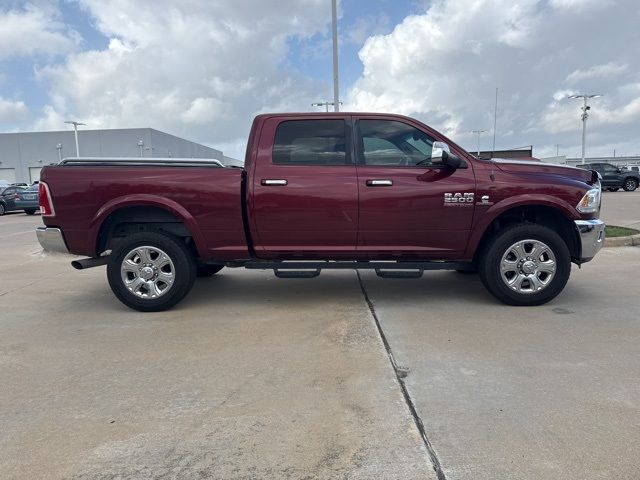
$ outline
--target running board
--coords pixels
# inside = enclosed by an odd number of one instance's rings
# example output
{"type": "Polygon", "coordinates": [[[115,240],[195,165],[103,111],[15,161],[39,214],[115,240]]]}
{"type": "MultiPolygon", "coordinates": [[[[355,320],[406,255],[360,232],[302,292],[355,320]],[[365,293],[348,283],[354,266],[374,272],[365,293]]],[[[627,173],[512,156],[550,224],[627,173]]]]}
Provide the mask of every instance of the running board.
{"type": "Polygon", "coordinates": [[[424,272],[424,269],[408,270],[391,270],[375,269],[376,275],[382,278],[421,278],[424,272]]]}
{"type": "Polygon", "coordinates": [[[441,270],[452,270],[468,268],[469,262],[440,261],[333,261],[249,261],[245,262],[227,262],[227,267],[243,267],[247,269],[272,270],[278,278],[313,278],[318,276],[323,269],[330,269],[355,270],[364,269],[375,270],[376,274],[383,278],[420,278],[424,271],[441,270]]]}
{"type": "Polygon", "coordinates": [[[285,270],[274,268],[273,270],[276,277],[281,278],[313,278],[319,276],[322,270],[318,268],[314,270],[285,270]]]}

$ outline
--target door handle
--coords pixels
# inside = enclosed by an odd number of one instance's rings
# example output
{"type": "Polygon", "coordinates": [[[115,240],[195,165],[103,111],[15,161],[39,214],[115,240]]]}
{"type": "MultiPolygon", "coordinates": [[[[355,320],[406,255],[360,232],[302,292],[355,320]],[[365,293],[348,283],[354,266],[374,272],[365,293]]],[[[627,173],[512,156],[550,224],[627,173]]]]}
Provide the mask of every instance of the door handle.
{"type": "Polygon", "coordinates": [[[261,181],[261,185],[266,186],[286,186],[289,182],[285,179],[262,179],[261,181]]]}
{"type": "Polygon", "coordinates": [[[366,185],[369,186],[391,186],[393,185],[393,181],[389,179],[371,179],[366,181],[366,185]]]}

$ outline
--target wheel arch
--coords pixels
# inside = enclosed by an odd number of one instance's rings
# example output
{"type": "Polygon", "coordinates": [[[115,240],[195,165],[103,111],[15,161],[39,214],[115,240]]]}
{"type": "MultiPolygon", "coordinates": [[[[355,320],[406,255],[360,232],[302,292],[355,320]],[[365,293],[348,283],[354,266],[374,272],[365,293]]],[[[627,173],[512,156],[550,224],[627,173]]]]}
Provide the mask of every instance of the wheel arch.
{"type": "Polygon", "coordinates": [[[171,200],[151,195],[133,195],[108,201],[96,214],[91,223],[90,231],[97,256],[113,244],[114,238],[124,237],[129,234],[141,231],[163,231],[180,237],[184,237],[188,242],[192,241],[194,253],[202,258],[206,258],[207,252],[206,243],[195,219],[183,206],[171,200]]]}
{"type": "Polygon", "coordinates": [[[468,251],[473,252],[474,263],[486,244],[496,232],[510,225],[521,223],[528,223],[545,225],[557,232],[566,243],[573,261],[579,264],[581,255],[581,244],[578,231],[572,218],[565,209],[554,204],[542,203],[525,203],[510,206],[491,216],[482,227],[478,226],[471,237],[468,251]]]}

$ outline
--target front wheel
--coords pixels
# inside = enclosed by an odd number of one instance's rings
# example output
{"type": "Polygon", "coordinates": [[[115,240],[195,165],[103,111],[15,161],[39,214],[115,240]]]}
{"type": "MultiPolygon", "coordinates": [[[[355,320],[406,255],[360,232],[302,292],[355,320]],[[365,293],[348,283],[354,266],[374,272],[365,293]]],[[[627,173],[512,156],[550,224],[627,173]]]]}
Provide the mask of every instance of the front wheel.
{"type": "Polygon", "coordinates": [[[124,240],[116,251],[111,253],[107,267],[108,281],[113,292],[120,301],[132,309],[146,312],[167,310],[183,299],[193,286],[196,274],[196,265],[193,257],[184,243],[179,238],[154,232],[146,232],[132,235],[124,240]]]}
{"type": "Polygon", "coordinates": [[[635,191],[638,186],[638,182],[637,180],[632,178],[629,178],[625,180],[623,187],[624,190],[628,192],[633,191],[635,191]]]}
{"type": "Polygon", "coordinates": [[[4,204],[0,203],[0,216],[4,215],[6,211],[4,204]]]}
{"type": "Polygon", "coordinates": [[[610,192],[615,192],[619,190],[619,188],[617,187],[611,187],[606,189],[610,192]]]}
{"type": "Polygon", "coordinates": [[[25,213],[28,215],[34,215],[36,211],[35,209],[25,209],[25,213]]]}
{"type": "Polygon", "coordinates": [[[570,253],[566,244],[560,236],[548,227],[534,224],[509,226],[498,233],[488,242],[479,259],[479,274],[484,285],[494,296],[506,304],[518,306],[530,306],[544,304],[556,297],[564,288],[570,276],[571,266],[570,253]]]}

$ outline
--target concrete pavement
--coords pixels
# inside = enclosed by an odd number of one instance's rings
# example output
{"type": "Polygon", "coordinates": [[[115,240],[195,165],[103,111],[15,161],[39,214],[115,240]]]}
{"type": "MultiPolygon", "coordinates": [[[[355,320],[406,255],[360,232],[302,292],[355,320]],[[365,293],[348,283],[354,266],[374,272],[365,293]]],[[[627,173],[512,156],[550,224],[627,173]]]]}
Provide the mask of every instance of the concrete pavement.
{"type": "Polygon", "coordinates": [[[69,257],[40,254],[31,229],[39,220],[18,215],[0,218],[3,247],[0,253],[0,470],[3,479],[208,478],[241,479],[249,478],[300,479],[358,478],[409,479],[436,478],[424,445],[407,407],[353,272],[331,272],[314,281],[280,280],[265,272],[232,271],[198,282],[187,300],[172,311],[148,315],[129,310],[112,297],[102,267],[78,272],[69,268],[69,257]]]}
{"type": "Polygon", "coordinates": [[[601,217],[608,224],[633,228],[640,230],[640,189],[633,192],[626,192],[622,190],[615,192],[603,192],[601,217]]]}
{"type": "Polygon", "coordinates": [[[41,254],[32,230],[40,219],[16,214],[0,218],[0,470],[6,478],[292,478],[432,479],[437,476],[408,404],[414,405],[445,479],[527,479],[640,478],[640,384],[640,322],[637,269],[640,264],[640,248],[604,249],[593,262],[573,271],[565,291],[549,305],[533,308],[514,308],[499,304],[485,291],[476,275],[432,271],[418,280],[380,279],[368,272],[361,273],[361,282],[353,272],[325,272],[313,280],[280,280],[270,273],[227,269],[211,279],[199,280],[190,295],[173,311],[145,315],[123,307],[109,291],[103,268],[73,271],[66,256],[41,254]],[[409,372],[400,384],[380,337],[385,336],[397,365],[409,372]],[[364,298],[362,286],[381,328],[380,332],[364,298]]]}

